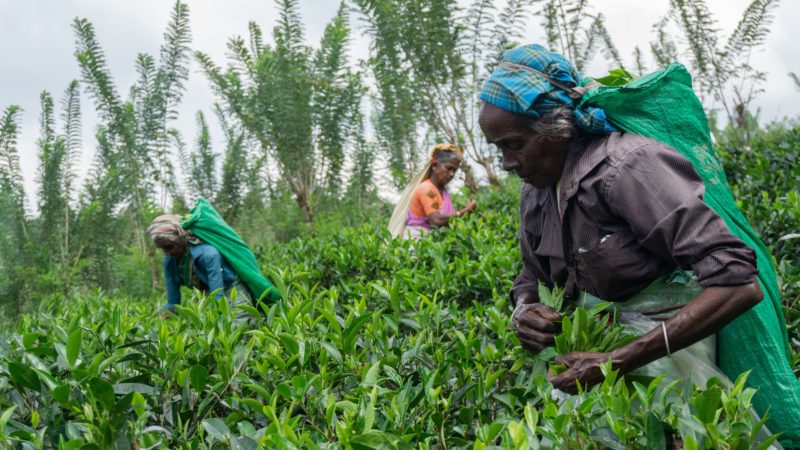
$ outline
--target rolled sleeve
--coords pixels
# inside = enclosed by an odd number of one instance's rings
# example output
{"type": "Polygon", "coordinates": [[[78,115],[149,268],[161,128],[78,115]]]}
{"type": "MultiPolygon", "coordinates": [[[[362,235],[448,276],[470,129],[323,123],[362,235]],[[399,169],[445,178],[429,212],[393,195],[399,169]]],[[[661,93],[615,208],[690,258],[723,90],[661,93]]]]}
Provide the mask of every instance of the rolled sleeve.
{"type": "Polygon", "coordinates": [[[218,299],[224,295],[224,284],[222,268],[222,257],[218,250],[210,246],[210,248],[200,254],[197,259],[204,267],[208,278],[207,283],[209,292],[216,292],[215,297],[218,299]]]}
{"type": "Polygon", "coordinates": [[[631,150],[616,166],[606,183],[605,196],[609,208],[627,223],[641,245],[656,254],[685,268],[691,268],[697,275],[699,284],[704,287],[740,285],[752,282],[757,274],[755,252],[732,234],[720,216],[703,201],[704,185],[689,161],[672,148],[660,143],[653,143],[631,150]]]}
{"type": "Polygon", "coordinates": [[[175,262],[173,257],[165,256],[163,260],[163,265],[167,294],[167,308],[174,309],[174,306],[181,303],[181,294],[180,287],[181,285],[177,271],[177,265],[175,262]]]}
{"type": "Polygon", "coordinates": [[[440,211],[443,205],[443,198],[437,189],[431,183],[426,183],[419,186],[415,192],[414,197],[419,203],[420,208],[426,217],[436,212],[440,211]]]}
{"type": "Polygon", "coordinates": [[[534,275],[529,263],[525,262],[526,257],[523,257],[523,267],[520,273],[515,279],[510,292],[510,299],[512,306],[516,306],[517,302],[531,303],[533,300],[538,299],[538,280],[534,275]]]}
{"type": "Polygon", "coordinates": [[[510,301],[513,308],[520,302],[531,303],[538,300],[538,286],[539,280],[550,281],[544,278],[542,270],[536,259],[529,234],[534,225],[536,211],[532,211],[535,201],[531,194],[533,188],[528,185],[523,185],[520,194],[520,226],[519,237],[522,262],[522,270],[515,279],[510,292],[510,301]]]}

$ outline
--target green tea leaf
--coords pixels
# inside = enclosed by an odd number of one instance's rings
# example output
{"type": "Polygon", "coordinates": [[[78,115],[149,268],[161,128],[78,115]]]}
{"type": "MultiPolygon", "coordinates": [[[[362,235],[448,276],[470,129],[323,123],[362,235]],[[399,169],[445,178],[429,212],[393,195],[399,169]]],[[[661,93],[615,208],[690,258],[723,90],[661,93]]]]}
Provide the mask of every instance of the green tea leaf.
{"type": "Polygon", "coordinates": [[[719,408],[722,395],[722,392],[719,386],[714,386],[709,388],[690,400],[691,403],[694,408],[696,417],[704,424],[710,424],[714,422],[718,408],[719,408]]]}
{"type": "Polygon", "coordinates": [[[635,79],[635,77],[629,73],[623,68],[619,68],[610,71],[608,76],[597,78],[594,80],[605,86],[623,86],[627,84],[635,79]]]}
{"type": "Polygon", "coordinates": [[[110,383],[98,377],[93,377],[88,382],[90,392],[97,402],[107,410],[110,410],[114,407],[115,395],[113,387],[110,383]]]}
{"type": "Polygon", "coordinates": [[[381,366],[381,362],[377,362],[370,367],[370,368],[366,373],[363,380],[362,385],[367,386],[376,386],[377,382],[380,372],[381,366]]]}
{"type": "Polygon", "coordinates": [[[136,392],[147,395],[155,395],[158,393],[157,389],[152,386],[140,383],[118,383],[113,385],[113,389],[115,394],[120,395],[125,395],[134,392],[136,392]]]}
{"type": "Polygon", "coordinates": [[[190,382],[195,391],[199,392],[204,389],[209,376],[209,371],[205,366],[201,365],[195,365],[190,369],[189,376],[190,382]]]}
{"type": "Polygon", "coordinates": [[[650,450],[666,450],[666,440],[664,427],[660,420],[652,413],[648,413],[645,419],[646,423],[645,430],[645,436],[647,443],[646,448],[650,450]]]}
{"type": "Polygon", "coordinates": [[[69,385],[63,384],[54,389],[52,393],[54,399],[63,406],[66,405],[69,400],[70,393],[70,389],[69,385]]]}
{"type": "Polygon", "coordinates": [[[40,335],[37,333],[25,333],[22,337],[23,346],[24,346],[26,350],[30,350],[33,346],[40,335]]]}
{"type": "Polygon", "coordinates": [[[0,433],[2,433],[16,408],[16,406],[12,406],[7,409],[1,414],[0,415],[0,433]]]}
{"type": "Polygon", "coordinates": [[[557,312],[562,312],[564,295],[564,289],[557,286],[555,286],[551,289],[547,287],[544,283],[540,282],[538,284],[538,291],[539,301],[543,304],[551,308],[557,312]]]}
{"type": "Polygon", "coordinates": [[[347,327],[343,333],[343,348],[347,353],[353,350],[355,342],[362,329],[371,318],[372,315],[366,314],[357,318],[347,327]]]}
{"type": "Polygon", "coordinates": [[[32,369],[23,364],[16,362],[12,362],[8,364],[8,370],[12,380],[17,386],[27,388],[38,392],[41,388],[41,384],[37,373],[32,369]]]}
{"type": "Polygon", "coordinates": [[[328,342],[322,341],[318,343],[327,351],[330,356],[332,356],[337,363],[342,363],[342,356],[340,351],[332,344],[328,342]]]}
{"type": "Polygon", "coordinates": [[[82,329],[78,327],[69,334],[66,346],[66,353],[67,361],[70,367],[74,367],[76,361],[81,349],[82,343],[82,329]]]}
{"type": "Polygon", "coordinates": [[[231,434],[231,433],[224,421],[218,418],[211,418],[203,421],[202,424],[203,428],[205,429],[212,438],[212,440],[218,440],[216,441],[226,442],[231,434]]]}
{"type": "Polygon", "coordinates": [[[350,445],[356,450],[381,450],[385,449],[389,450],[398,448],[391,436],[387,433],[380,431],[371,431],[354,436],[350,441],[350,445]]]}
{"type": "Polygon", "coordinates": [[[280,340],[283,344],[289,354],[293,355],[298,354],[300,346],[296,338],[288,333],[281,333],[278,335],[280,340]]]}

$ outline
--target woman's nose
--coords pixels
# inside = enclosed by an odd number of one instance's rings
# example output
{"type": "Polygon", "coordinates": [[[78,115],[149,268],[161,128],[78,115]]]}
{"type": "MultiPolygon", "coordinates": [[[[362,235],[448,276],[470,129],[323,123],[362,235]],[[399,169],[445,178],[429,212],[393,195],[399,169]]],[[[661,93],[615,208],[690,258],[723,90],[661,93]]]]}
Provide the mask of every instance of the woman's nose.
{"type": "Polygon", "coordinates": [[[511,171],[515,170],[518,166],[518,162],[513,158],[504,156],[502,158],[502,166],[503,170],[507,171],[511,171]]]}

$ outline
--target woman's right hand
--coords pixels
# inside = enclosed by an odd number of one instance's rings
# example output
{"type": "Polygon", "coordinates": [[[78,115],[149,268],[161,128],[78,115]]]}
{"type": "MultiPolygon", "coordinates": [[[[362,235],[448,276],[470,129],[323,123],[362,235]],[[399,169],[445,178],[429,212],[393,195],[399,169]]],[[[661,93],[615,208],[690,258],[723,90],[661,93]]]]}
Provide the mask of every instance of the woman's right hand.
{"type": "Polygon", "coordinates": [[[477,205],[476,201],[472,201],[464,208],[464,212],[467,213],[474,211],[476,209],[477,205]]]}
{"type": "Polygon", "coordinates": [[[529,350],[536,352],[540,351],[544,348],[553,344],[555,336],[561,329],[560,325],[555,322],[562,318],[555,310],[543,304],[539,303],[523,304],[517,306],[512,316],[512,324],[523,347],[529,350]]]}

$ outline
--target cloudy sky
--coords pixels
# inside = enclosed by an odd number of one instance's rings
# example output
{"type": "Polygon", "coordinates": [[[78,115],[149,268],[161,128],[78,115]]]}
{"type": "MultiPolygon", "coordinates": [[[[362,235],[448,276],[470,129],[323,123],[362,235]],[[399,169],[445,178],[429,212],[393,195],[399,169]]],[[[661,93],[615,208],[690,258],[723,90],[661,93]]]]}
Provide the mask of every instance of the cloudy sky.
{"type": "MultiPolygon", "coordinates": [[[[19,147],[30,207],[35,190],[36,158],[35,141],[38,135],[39,95],[43,89],[49,91],[58,101],[70,80],[81,78],[73,52],[75,47],[71,23],[75,17],[87,18],[94,24],[97,36],[102,45],[118,91],[125,94],[136,77],[133,63],[138,52],[157,54],[172,5],[172,0],[0,0],[0,35],[2,62],[0,69],[0,109],[15,103],[24,109],[19,147]]],[[[800,95],[787,75],[790,71],[800,74],[800,35],[796,22],[800,14],[800,0],[783,0],[779,6],[766,45],[751,57],[755,67],[768,73],[765,91],[755,103],[761,110],[761,122],[800,115],[800,95]]],[[[188,0],[193,38],[192,48],[206,52],[218,63],[224,62],[226,41],[232,36],[246,34],[249,20],[261,25],[267,39],[277,16],[273,1],[216,0],[188,0]]],[[[668,0],[591,0],[590,5],[606,17],[608,29],[623,56],[629,61],[635,45],[646,46],[653,36],[652,25],[667,12],[668,0]]],[[[194,61],[177,125],[187,142],[193,143],[196,132],[195,113],[200,109],[208,114],[216,149],[222,149],[221,135],[211,114],[211,106],[215,99],[194,61]]],[[[326,24],[338,9],[339,0],[300,0],[300,9],[306,25],[306,40],[316,47],[326,24]]],[[[726,36],[736,25],[749,0],[706,0],[726,36]]],[[[93,135],[96,121],[90,98],[85,93],[82,97],[84,138],[83,171],[91,163],[94,146],[93,135]]],[[[355,22],[350,54],[355,58],[366,58],[369,45],[355,22]]],[[[527,23],[526,42],[540,42],[544,36],[536,18],[527,23]]],[[[590,67],[588,75],[599,75],[606,67],[598,61],[590,67]]]]}

